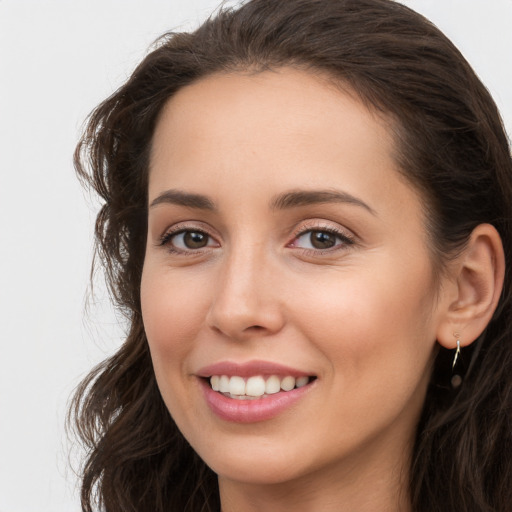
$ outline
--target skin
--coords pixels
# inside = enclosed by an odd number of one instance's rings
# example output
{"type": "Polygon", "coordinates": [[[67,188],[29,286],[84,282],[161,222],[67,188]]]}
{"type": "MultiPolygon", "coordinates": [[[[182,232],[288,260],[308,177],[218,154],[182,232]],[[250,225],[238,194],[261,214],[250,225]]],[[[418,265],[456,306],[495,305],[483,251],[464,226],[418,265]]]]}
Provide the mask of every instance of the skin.
{"type": "Polygon", "coordinates": [[[254,74],[213,75],[180,90],[165,106],[154,135],[149,178],[149,204],[170,189],[209,197],[216,209],[205,209],[162,201],[149,208],[147,249],[141,286],[143,317],[156,375],[164,401],[182,433],[219,478],[223,511],[398,511],[410,511],[406,488],[412,441],[425,395],[438,333],[454,300],[452,281],[436,284],[419,195],[397,172],[389,128],[354,97],[333,87],[321,78],[291,68],[254,74]],[[204,400],[197,375],[199,368],[221,361],[245,362],[257,359],[285,364],[318,378],[297,404],[270,420],[248,424],[231,423],[214,416],[204,400]],[[338,191],[357,199],[277,208],[270,204],[277,195],[297,191],[338,191]],[[187,250],[182,234],[162,240],[173,228],[208,233],[206,247],[187,250]],[[331,250],[319,250],[311,245],[310,231],[340,231],[331,250]]]}

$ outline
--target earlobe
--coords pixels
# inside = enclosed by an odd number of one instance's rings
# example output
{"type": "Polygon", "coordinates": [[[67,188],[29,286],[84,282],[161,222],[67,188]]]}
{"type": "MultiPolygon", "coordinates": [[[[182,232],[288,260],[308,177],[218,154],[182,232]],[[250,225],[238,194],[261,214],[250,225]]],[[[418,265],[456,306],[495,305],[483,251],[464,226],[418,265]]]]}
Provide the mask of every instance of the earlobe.
{"type": "Polygon", "coordinates": [[[446,348],[454,349],[458,339],[462,347],[471,344],[484,330],[490,321],[496,309],[502,291],[505,269],[504,252],[500,236],[494,226],[487,224],[480,224],[473,231],[466,247],[454,262],[451,274],[451,293],[437,335],[438,342],[446,348]]]}

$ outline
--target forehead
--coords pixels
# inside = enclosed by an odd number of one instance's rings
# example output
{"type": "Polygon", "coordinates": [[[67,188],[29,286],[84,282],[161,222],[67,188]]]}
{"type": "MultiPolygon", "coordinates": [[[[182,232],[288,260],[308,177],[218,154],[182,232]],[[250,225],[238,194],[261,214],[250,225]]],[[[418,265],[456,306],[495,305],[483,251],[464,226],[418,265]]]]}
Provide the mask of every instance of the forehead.
{"type": "Polygon", "coordinates": [[[230,142],[248,143],[247,134],[251,134],[251,139],[269,143],[275,139],[277,129],[284,128],[289,140],[299,140],[319,132],[327,125],[335,126],[343,122],[350,123],[355,137],[363,131],[381,140],[383,149],[388,150],[393,141],[388,135],[388,120],[383,116],[378,116],[363,105],[358,96],[348,85],[335,84],[334,80],[324,75],[314,74],[294,68],[281,68],[276,70],[251,73],[228,73],[211,75],[181,89],[166,103],[160,116],[153,142],[153,156],[159,151],[158,144],[165,130],[173,139],[167,138],[166,144],[188,140],[211,139],[215,134],[219,138],[228,137],[230,142]],[[239,130],[232,130],[235,123],[239,130]],[[210,130],[213,126],[215,133],[210,130]]]}
{"type": "MultiPolygon", "coordinates": [[[[377,205],[386,197],[386,192],[404,192],[416,196],[399,172],[393,158],[394,144],[387,121],[372,112],[356,98],[356,94],[341,90],[326,79],[300,70],[286,68],[253,74],[223,74],[210,76],[182,89],[165,105],[154,134],[151,158],[149,192],[150,199],[167,188],[193,188],[195,192],[208,194],[225,186],[226,191],[243,195],[244,190],[270,195],[270,188],[340,187],[348,193],[359,194],[365,188],[364,194],[377,205]]],[[[398,204],[404,200],[396,195],[392,199],[398,204]]]]}

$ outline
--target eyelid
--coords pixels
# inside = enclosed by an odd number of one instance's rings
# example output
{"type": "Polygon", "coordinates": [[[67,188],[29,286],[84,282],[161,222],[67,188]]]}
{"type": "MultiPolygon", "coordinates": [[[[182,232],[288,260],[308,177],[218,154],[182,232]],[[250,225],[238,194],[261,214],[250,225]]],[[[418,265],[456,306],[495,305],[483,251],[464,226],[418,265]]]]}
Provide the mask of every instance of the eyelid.
{"type": "Polygon", "coordinates": [[[175,234],[179,232],[188,231],[199,231],[208,234],[214,238],[218,238],[217,234],[214,231],[211,226],[202,221],[192,219],[188,220],[179,221],[173,224],[168,225],[161,231],[161,235],[158,235],[158,238],[161,239],[170,234],[175,234]]]}
{"type": "Polygon", "coordinates": [[[174,237],[182,233],[191,232],[203,233],[205,235],[211,240],[215,241],[217,247],[219,247],[218,237],[211,233],[212,230],[205,226],[204,223],[196,221],[183,221],[185,222],[180,222],[167,228],[158,238],[158,246],[166,247],[169,251],[182,254],[203,252],[211,249],[216,246],[208,245],[202,248],[194,249],[182,249],[171,245],[171,241],[174,237]]]}
{"type": "Polygon", "coordinates": [[[339,244],[327,249],[313,249],[297,247],[297,249],[301,249],[304,251],[314,252],[316,254],[320,254],[324,252],[332,252],[352,245],[356,243],[357,237],[349,230],[340,226],[339,224],[334,224],[324,220],[316,220],[312,219],[301,223],[294,231],[293,238],[287,245],[287,247],[294,247],[292,244],[301,237],[311,232],[325,232],[330,233],[338,237],[343,243],[339,244]]]}
{"type": "Polygon", "coordinates": [[[308,219],[300,223],[294,230],[293,236],[296,237],[309,231],[327,231],[337,233],[348,238],[356,240],[357,236],[353,231],[340,225],[339,223],[319,218],[313,219],[308,219]]]}

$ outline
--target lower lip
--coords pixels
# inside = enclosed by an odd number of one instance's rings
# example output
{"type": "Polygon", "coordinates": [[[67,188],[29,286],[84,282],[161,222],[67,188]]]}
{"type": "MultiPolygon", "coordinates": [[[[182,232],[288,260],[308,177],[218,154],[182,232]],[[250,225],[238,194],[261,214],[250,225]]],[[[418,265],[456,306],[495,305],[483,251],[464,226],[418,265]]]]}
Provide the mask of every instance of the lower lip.
{"type": "Polygon", "coordinates": [[[314,381],[302,387],[285,392],[279,392],[260,399],[248,400],[238,400],[227,397],[220,393],[213,390],[208,383],[201,379],[202,387],[206,401],[212,412],[222,419],[228,421],[238,423],[251,423],[263,421],[271,419],[277,416],[297,403],[311,388],[314,381]]]}

